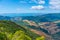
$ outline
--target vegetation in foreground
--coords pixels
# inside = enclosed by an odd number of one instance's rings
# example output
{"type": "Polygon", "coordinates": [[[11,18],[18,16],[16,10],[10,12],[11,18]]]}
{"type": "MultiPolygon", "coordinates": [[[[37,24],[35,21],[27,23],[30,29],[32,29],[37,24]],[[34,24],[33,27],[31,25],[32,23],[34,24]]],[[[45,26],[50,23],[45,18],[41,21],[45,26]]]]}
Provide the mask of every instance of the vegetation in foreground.
{"type": "Polygon", "coordinates": [[[0,40],[45,40],[45,37],[43,36],[39,36],[32,32],[28,30],[27,30],[24,28],[20,26],[13,22],[9,21],[0,21],[0,40]]]}

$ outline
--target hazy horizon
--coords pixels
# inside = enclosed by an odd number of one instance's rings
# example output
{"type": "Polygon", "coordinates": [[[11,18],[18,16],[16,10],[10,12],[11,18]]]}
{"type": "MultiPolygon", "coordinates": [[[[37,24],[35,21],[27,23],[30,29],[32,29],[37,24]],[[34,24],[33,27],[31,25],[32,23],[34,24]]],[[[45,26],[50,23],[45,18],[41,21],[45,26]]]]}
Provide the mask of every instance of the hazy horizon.
{"type": "Polygon", "coordinates": [[[0,16],[8,16],[12,17],[19,16],[38,16],[48,14],[59,14],[57,13],[3,13],[5,14],[0,14],[0,16]]]}

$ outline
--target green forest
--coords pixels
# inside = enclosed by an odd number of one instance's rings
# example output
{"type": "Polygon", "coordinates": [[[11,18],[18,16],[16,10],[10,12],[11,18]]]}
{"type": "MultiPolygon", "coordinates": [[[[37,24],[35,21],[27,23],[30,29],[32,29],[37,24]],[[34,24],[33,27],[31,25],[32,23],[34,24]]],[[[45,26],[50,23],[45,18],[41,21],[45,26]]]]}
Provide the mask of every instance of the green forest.
{"type": "Polygon", "coordinates": [[[38,35],[32,32],[27,29],[26,29],[23,27],[13,22],[9,21],[8,21],[2,20],[4,21],[0,21],[0,40],[45,40],[45,37],[41,36],[38,35]]]}

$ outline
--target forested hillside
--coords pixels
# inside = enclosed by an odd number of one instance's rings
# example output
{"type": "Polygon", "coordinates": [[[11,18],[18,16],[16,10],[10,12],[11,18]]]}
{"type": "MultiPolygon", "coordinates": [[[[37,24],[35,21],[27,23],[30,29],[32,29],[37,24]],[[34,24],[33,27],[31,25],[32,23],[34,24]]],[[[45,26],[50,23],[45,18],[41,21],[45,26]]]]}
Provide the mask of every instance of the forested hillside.
{"type": "Polygon", "coordinates": [[[0,21],[0,40],[45,40],[43,36],[39,36],[36,34],[32,32],[27,29],[24,28],[19,25],[16,24],[16,23],[9,21],[0,21]]]}

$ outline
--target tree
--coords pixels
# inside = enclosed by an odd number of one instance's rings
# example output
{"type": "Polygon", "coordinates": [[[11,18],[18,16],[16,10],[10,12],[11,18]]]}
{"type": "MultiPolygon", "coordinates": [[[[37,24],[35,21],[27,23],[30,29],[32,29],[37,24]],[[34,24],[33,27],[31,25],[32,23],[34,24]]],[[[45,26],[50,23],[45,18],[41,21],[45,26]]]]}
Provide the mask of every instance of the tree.
{"type": "Polygon", "coordinates": [[[45,40],[45,37],[43,36],[36,38],[36,40],[45,40]]]}
{"type": "Polygon", "coordinates": [[[20,30],[16,32],[15,32],[12,38],[12,40],[31,40],[31,38],[24,33],[24,32],[20,30]]]}
{"type": "Polygon", "coordinates": [[[1,32],[0,33],[0,40],[8,40],[5,34],[1,32]]]}

